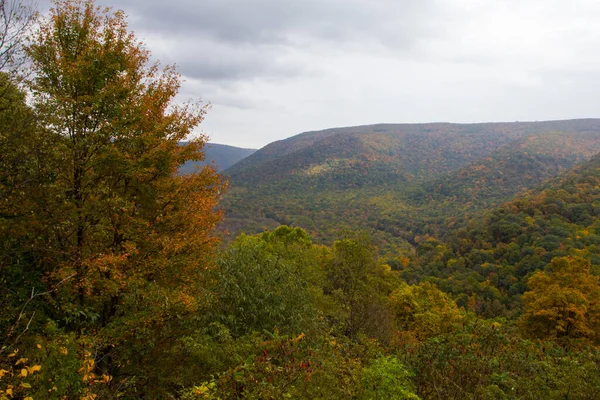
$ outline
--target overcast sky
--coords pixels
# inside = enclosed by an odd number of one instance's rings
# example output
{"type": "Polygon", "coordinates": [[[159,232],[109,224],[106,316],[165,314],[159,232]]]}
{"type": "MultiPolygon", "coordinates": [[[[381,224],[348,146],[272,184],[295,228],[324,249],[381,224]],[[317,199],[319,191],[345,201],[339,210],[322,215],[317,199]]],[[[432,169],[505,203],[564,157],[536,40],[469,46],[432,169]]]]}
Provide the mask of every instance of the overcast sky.
{"type": "MultiPolygon", "coordinates": [[[[130,27],[162,63],[177,65],[184,78],[179,100],[200,99],[213,105],[200,130],[210,136],[212,142],[255,148],[305,131],[373,123],[522,121],[595,117],[600,116],[600,0],[169,0],[97,0],[97,4],[123,9],[129,16],[130,27]]],[[[40,0],[40,9],[47,9],[50,0],[40,0]]]]}

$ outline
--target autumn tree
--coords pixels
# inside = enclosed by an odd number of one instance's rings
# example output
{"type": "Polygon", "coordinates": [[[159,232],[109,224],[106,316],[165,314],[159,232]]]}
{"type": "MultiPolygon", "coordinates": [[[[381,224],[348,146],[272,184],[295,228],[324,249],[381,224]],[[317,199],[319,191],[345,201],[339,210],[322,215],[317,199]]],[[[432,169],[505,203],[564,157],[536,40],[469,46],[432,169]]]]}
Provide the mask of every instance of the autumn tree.
{"type": "MultiPolygon", "coordinates": [[[[221,216],[213,210],[225,185],[210,166],[192,175],[178,176],[177,169],[185,161],[203,159],[204,137],[180,145],[203,119],[206,108],[198,104],[176,105],[173,100],[179,89],[179,75],[171,66],[161,70],[158,65],[150,63],[150,54],[128,29],[124,14],[95,6],[92,0],[58,0],[27,48],[33,75],[28,84],[43,143],[48,143],[52,169],[30,193],[35,200],[28,205],[7,210],[14,215],[13,232],[27,232],[26,242],[19,246],[20,256],[7,261],[23,275],[25,265],[41,279],[29,291],[51,293],[36,299],[38,318],[31,320],[38,326],[50,324],[81,346],[80,354],[94,354],[92,374],[110,374],[119,381],[120,390],[140,397],[144,391],[168,390],[168,384],[179,385],[170,366],[177,365],[177,355],[172,353],[172,340],[185,332],[194,329],[193,317],[203,302],[203,272],[210,264],[217,239],[211,232],[221,216]],[[14,264],[17,259],[25,259],[27,263],[14,264]]],[[[11,232],[3,231],[3,237],[11,237],[11,232]]]]}
{"type": "Polygon", "coordinates": [[[430,283],[422,283],[418,285],[402,285],[391,294],[390,299],[393,306],[397,328],[399,329],[401,334],[409,335],[422,340],[442,334],[451,332],[459,324],[464,320],[464,312],[460,310],[450,296],[440,290],[434,285],[430,283]]]}
{"type": "Polygon", "coordinates": [[[522,298],[525,306],[525,312],[520,321],[522,328],[532,336],[545,339],[584,338],[597,341],[600,327],[600,285],[598,277],[590,274],[590,260],[582,257],[558,257],[553,259],[546,269],[531,276],[528,283],[531,290],[525,293],[522,298]]]}

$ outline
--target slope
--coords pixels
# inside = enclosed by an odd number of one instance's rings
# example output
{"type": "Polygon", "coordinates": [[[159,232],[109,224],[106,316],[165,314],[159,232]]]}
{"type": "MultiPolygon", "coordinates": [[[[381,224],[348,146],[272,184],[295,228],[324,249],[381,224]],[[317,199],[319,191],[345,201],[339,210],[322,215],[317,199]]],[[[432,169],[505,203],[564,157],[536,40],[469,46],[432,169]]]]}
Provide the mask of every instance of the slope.
{"type": "Polygon", "coordinates": [[[205,147],[205,160],[200,162],[198,161],[187,161],[180,169],[180,173],[185,174],[193,172],[198,167],[206,165],[214,165],[216,170],[219,172],[228,168],[254,153],[257,150],[236,147],[227,145],[212,143],[208,143],[205,147]]]}
{"type": "Polygon", "coordinates": [[[253,232],[283,224],[297,225],[305,228],[319,241],[328,243],[343,230],[363,229],[374,235],[376,243],[387,252],[405,241],[412,241],[416,235],[439,233],[440,222],[450,217],[464,216],[465,211],[476,211],[491,203],[504,201],[522,189],[533,186],[582,160],[589,158],[594,150],[600,148],[600,119],[581,120],[519,123],[463,124],[392,124],[336,129],[302,134],[267,146],[224,172],[231,177],[230,189],[222,203],[227,213],[224,228],[233,233],[240,231],[253,232]],[[462,206],[463,199],[472,199],[476,188],[479,201],[462,206]],[[524,179],[518,175],[523,167],[528,169],[524,179]],[[505,179],[494,177],[499,172],[505,179]]]}
{"type": "Polygon", "coordinates": [[[410,281],[424,280],[436,282],[442,289],[455,295],[460,305],[470,308],[486,316],[502,316],[519,314],[521,306],[520,296],[526,289],[526,281],[532,273],[546,267],[554,257],[569,256],[578,256],[590,259],[593,274],[600,275],[600,153],[588,161],[564,173],[522,196],[487,214],[471,220],[468,226],[449,235],[446,244],[431,238],[426,239],[417,244],[414,256],[403,271],[404,277],[410,281]]]}

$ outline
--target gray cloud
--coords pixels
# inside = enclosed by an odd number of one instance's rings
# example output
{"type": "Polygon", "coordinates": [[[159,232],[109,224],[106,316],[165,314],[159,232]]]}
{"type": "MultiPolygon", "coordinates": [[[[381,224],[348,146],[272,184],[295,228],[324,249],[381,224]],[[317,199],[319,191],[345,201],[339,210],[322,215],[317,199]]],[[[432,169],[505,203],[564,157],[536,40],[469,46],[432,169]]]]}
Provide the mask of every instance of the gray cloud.
{"type": "Polygon", "coordinates": [[[253,148],[303,131],[337,126],[384,122],[420,122],[439,121],[462,122],[596,117],[600,99],[596,94],[600,87],[600,4],[597,0],[409,0],[171,0],[97,0],[98,4],[122,8],[128,14],[131,28],[161,62],[177,65],[185,80],[180,98],[201,97],[214,105],[202,127],[217,142],[253,148]]]}
{"type": "Polygon", "coordinates": [[[223,80],[239,80],[259,78],[271,79],[297,77],[311,71],[317,70],[316,64],[308,65],[304,56],[300,61],[294,56],[300,53],[317,58],[326,58],[337,52],[375,52],[390,48],[397,54],[406,57],[419,40],[435,34],[435,29],[426,17],[432,10],[430,0],[316,0],[294,1],[268,0],[209,0],[201,2],[186,0],[168,3],[157,0],[125,0],[119,3],[132,17],[134,28],[142,35],[169,42],[164,45],[169,51],[160,55],[169,63],[176,62],[184,74],[192,78],[223,80]]]}
{"type": "Polygon", "coordinates": [[[307,67],[288,59],[289,51],[278,45],[262,45],[258,46],[238,45],[233,45],[229,43],[217,42],[202,38],[186,37],[176,41],[165,40],[160,37],[151,36],[153,43],[163,43],[161,54],[161,61],[178,66],[181,73],[190,78],[212,81],[243,80],[260,76],[278,78],[294,77],[306,73],[307,67]]]}
{"type": "Polygon", "coordinates": [[[271,0],[208,0],[202,1],[184,0],[176,2],[125,0],[119,3],[139,20],[137,25],[143,29],[163,32],[172,35],[188,35],[192,33],[198,36],[226,42],[251,44],[264,43],[280,43],[293,44],[297,38],[306,38],[337,41],[361,41],[375,37],[387,42],[392,38],[401,43],[411,42],[424,28],[423,20],[431,6],[431,0],[313,0],[293,1],[271,0]]]}

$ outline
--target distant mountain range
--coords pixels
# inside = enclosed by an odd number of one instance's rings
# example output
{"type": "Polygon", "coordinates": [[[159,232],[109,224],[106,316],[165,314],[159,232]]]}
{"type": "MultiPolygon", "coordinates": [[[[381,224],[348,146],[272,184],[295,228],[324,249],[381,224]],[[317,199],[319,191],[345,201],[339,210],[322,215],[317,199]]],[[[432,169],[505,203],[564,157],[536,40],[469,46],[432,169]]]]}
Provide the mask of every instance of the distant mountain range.
{"type": "Polygon", "coordinates": [[[193,172],[197,167],[207,165],[214,165],[216,170],[220,172],[232,166],[243,159],[254,153],[257,149],[249,149],[236,147],[222,144],[209,143],[205,145],[204,151],[206,158],[201,162],[188,162],[179,168],[180,173],[184,174],[193,172]]]}
{"type": "Polygon", "coordinates": [[[534,187],[600,152],[600,118],[559,121],[464,124],[437,123],[425,124],[385,124],[333,129],[305,133],[267,145],[223,172],[230,177],[230,188],[222,203],[227,215],[224,228],[232,232],[255,232],[281,224],[297,225],[306,229],[319,241],[328,242],[346,229],[367,231],[384,252],[414,241],[416,236],[439,234],[465,221],[472,215],[493,205],[505,202],[524,190],[534,187]]]}

